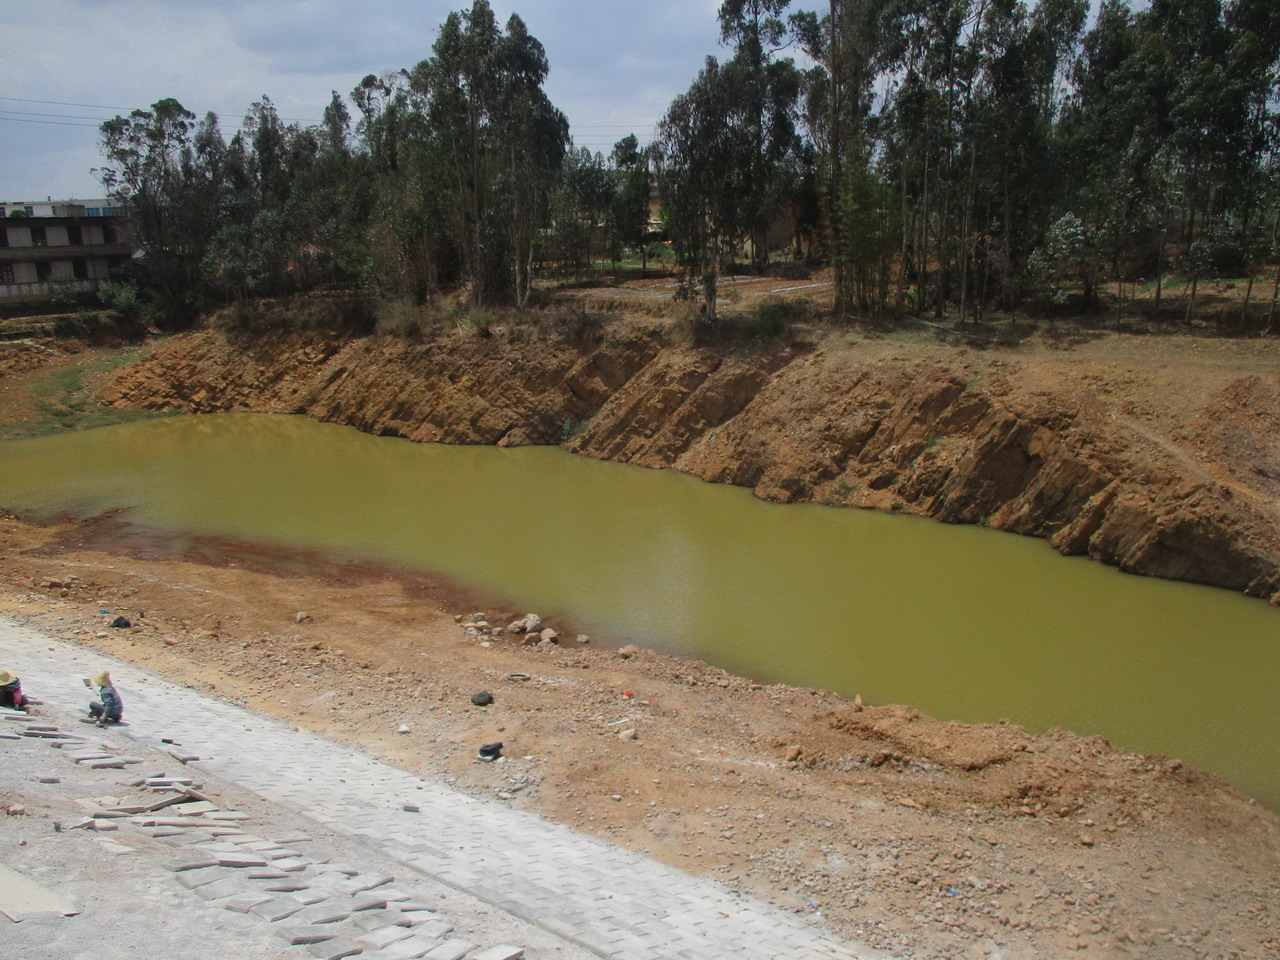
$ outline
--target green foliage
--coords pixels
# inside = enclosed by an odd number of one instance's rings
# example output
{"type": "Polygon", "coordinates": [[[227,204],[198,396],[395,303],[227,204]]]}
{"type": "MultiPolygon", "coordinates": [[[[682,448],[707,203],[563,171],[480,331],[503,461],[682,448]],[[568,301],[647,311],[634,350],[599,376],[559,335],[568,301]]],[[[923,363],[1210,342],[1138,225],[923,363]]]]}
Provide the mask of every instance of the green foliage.
{"type": "Polygon", "coordinates": [[[63,308],[74,306],[77,302],[77,283],[73,278],[65,277],[52,277],[46,283],[50,305],[56,308],[63,308]]]}
{"type": "Polygon", "coordinates": [[[123,318],[130,321],[135,321],[141,317],[144,305],[144,301],[140,290],[135,284],[125,281],[105,280],[98,283],[97,294],[98,300],[104,307],[114,310],[123,318]]]}
{"type": "Polygon", "coordinates": [[[545,50],[517,15],[500,24],[488,0],[473,0],[444,19],[428,57],[410,69],[365,76],[345,100],[335,92],[316,127],[285,123],[267,96],[249,106],[238,133],[226,140],[213,113],[199,119],[171,98],[102,124],[103,184],[128,213],[145,258],[146,295],[125,309],[169,328],[186,324],[210,304],[336,288],[423,305],[462,288],[475,308],[530,305],[539,268],[582,279],[638,254],[642,273],[655,258],[675,256],[683,295],[703,302],[687,321],[715,328],[720,273],[746,254],[757,271],[768,267],[767,232],[786,215],[800,234],[792,254],[833,265],[839,315],[931,310],[979,320],[987,308],[1013,309],[1033,289],[1058,303],[1078,284],[1090,304],[1108,280],[1154,282],[1156,300],[1171,267],[1192,280],[1225,274],[1259,276],[1274,264],[1280,192],[1280,8],[1264,0],[1133,3],[1121,0],[1041,0],[834,3],[788,15],[789,0],[723,0],[716,11],[727,60],[708,59],[687,90],[669,104],[652,150],[625,136],[607,156],[571,146],[567,121],[543,91],[550,67],[545,50]],[[648,195],[658,186],[670,249],[651,244],[648,195]],[[794,44],[813,62],[803,73],[781,52],[794,44]]]}
{"type": "Polygon", "coordinates": [[[878,316],[887,308],[900,239],[900,227],[892,191],[865,162],[848,162],[841,180],[836,209],[838,248],[836,252],[844,267],[840,274],[840,281],[844,288],[839,297],[842,301],[878,316]]]}
{"type": "Polygon", "coordinates": [[[566,443],[582,433],[585,429],[586,423],[568,415],[561,424],[560,438],[562,443],[566,443]]]}
{"type": "Polygon", "coordinates": [[[760,305],[752,313],[750,317],[749,326],[754,336],[765,338],[770,338],[779,336],[786,332],[788,328],[789,310],[786,304],[779,302],[769,302],[760,305]]]}
{"type": "Polygon", "coordinates": [[[1066,286],[1073,280],[1086,277],[1091,269],[1093,245],[1080,219],[1073,213],[1066,213],[1047,231],[1044,243],[1034,251],[1029,259],[1028,272],[1033,278],[1047,286],[1049,300],[1056,305],[1066,302],[1066,286]]]}
{"type": "Polygon", "coordinates": [[[425,107],[424,119],[439,136],[451,188],[445,199],[449,225],[469,284],[472,303],[477,306],[514,302],[519,308],[527,304],[532,288],[531,260],[535,238],[548,219],[548,202],[569,141],[567,120],[541,89],[549,69],[544,47],[528,33],[523,21],[514,13],[500,30],[488,0],[474,0],[470,11],[450,13],[441,27],[430,59],[419,64],[410,74],[410,90],[425,107]]]}
{"type": "Polygon", "coordinates": [[[709,324],[716,320],[718,275],[734,259],[744,242],[751,239],[756,268],[762,270],[767,259],[765,233],[794,193],[800,144],[795,125],[801,78],[791,59],[776,59],[771,52],[784,30],[779,16],[788,0],[729,0],[719,8],[723,39],[735,45],[735,55],[723,66],[711,56],[687,92],[673,101],[659,127],[655,155],[663,201],[663,219],[687,283],[698,283],[704,298],[704,317],[709,324]]]}

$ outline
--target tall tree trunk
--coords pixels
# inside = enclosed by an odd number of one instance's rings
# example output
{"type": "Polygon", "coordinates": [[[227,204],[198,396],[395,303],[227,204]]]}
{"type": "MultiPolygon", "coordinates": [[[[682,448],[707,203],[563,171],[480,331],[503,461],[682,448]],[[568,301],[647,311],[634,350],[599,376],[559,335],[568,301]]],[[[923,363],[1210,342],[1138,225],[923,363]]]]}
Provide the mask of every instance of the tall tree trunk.
{"type": "Polygon", "coordinates": [[[838,317],[844,317],[848,311],[846,291],[846,268],[843,261],[842,238],[837,209],[842,170],[841,155],[843,144],[840,120],[841,115],[842,53],[838,26],[839,14],[844,8],[837,0],[829,0],[829,33],[828,70],[830,77],[829,110],[829,182],[828,213],[831,257],[834,267],[835,296],[834,311],[838,317]]]}
{"type": "Polygon", "coordinates": [[[1165,240],[1165,230],[1162,222],[1157,253],[1156,272],[1156,284],[1153,316],[1158,320],[1160,310],[1162,295],[1162,277],[1164,256],[1165,240]]]}
{"type": "MultiPolygon", "coordinates": [[[[1280,262],[1278,262],[1273,279],[1273,290],[1268,315],[1267,324],[1264,333],[1269,336],[1273,329],[1277,311],[1277,304],[1280,299],[1280,262]]],[[[1278,209],[1273,227],[1273,247],[1280,238],[1280,211],[1278,209]]]]}
{"type": "Polygon", "coordinates": [[[1273,279],[1273,291],[1268,314],[1267,324],[1264,333],[1269,335],[1273,329],[1277,311],[1277,305],[1280,300],[1280,263],[1278,261],[1273,279]]]}
{"type": "Polygon", "coordinates": [[[941,217],[937,233],[938,247],[938,282],[934,316],[937,320],[943,318],[946,303],[949,298],[949,273],[950,261],[948,229],[950,210],[949,206],[950,196],[948,190],[943,195],[941,217]]]}
{"type": "Polygon", "coordinates": [[[1003,274],[1002,281],[1002,298],[1006,309],[1011,309],[1014,302],[1011,289],[1012,285],[1011,238],[1011,192],[1009,175],[1006,168],[1003,178],[1003,226],[1002,249],[1003,262],[1002,267],[1003,274]]]}
{"type": "Polygon", "coordinates": [[[928,249],[929,237],[928,221],[929,187],[929,156],[926,151],[922,177],[922,197],[920,206],[917,280],[916,287],[916,314],[923,314],[925,307],[925,296],[927,288],[928,249]]]}
{"type": "Polygon", "coordinates": [[[959,314],[961,324],[965,321],[967,307],[968,277],[970,254],[970,229],[974,187],[974,175],[976,164],[976,146],[970,146],[970,164],[967,178],[968,182],[966,191],[962,221],[960,253],[960,291],[959,314]]]}
{"type": "Polygon", "coordinates": [[[901,198],[900,221],[901,242],[895,298],[895,315],[900,318],[904,312],[906,273],[909,251],[909,241],[910,221],[908,215],[907,186],[908,180],[908,166],[904,158],[901,177],[901,198]]]}

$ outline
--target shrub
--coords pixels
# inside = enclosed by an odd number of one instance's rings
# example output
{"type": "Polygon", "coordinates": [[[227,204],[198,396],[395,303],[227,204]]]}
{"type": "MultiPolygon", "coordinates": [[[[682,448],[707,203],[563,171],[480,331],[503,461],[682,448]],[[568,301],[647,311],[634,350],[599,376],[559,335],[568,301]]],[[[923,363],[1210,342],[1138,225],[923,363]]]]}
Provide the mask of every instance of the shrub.
{"type": "Polygon", "coordinates": [[[131,321],[136,320],[141,316],[144,304],[141,292],[136,285],[123,281],[105,280],[98,285],[97,294],[99,302],[105,307],[114,310],[124,318],[131,321]]]}
{"type": "Polygon", "coordinates": [[[750,330],[755,336],[764,337],[775,337],[785,333],[788,327],[788,317],[789,311],[787,305],[781,302],[772,301],[762,304],[756,308],[750,316],[749,323],[750,330]]]}
{"type": "Polygon", "coordinates": [[[581,433],[585,429],[586,423],[571,416],[567,416],[564,420],[561,427],[561,442],[567,442],[581,433]]]}

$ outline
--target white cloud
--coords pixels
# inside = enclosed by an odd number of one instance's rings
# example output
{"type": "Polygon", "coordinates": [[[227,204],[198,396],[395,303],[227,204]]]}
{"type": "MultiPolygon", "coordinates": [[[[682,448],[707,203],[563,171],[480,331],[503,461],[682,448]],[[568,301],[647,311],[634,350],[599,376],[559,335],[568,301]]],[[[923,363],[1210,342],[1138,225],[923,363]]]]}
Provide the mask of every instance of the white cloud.
{"type": "MultiPolygon", "coordinates": [[[[230,0],[44,0],[6,4],[5,52],[0,65],[0,153],[0,200],[95,194],[101,190],[89,169],[99,164],[97,121],[172,96],[198,115],[212,109],[222,117],[224,132],[236,124],[252,102],[269,95],[283,117],[317,123],[333,89],[346,96],[363,75],[410,67],[429,56],[439,26],[450,10],[470,6],[466,0],[230,0]],[[35,102],[106,105],[109,110],[35,102]]],[[[648,136],[673,97],[688,88],[707,54],[725,55],[718,43],[717,0],[493,0],[500,24],[515,10],[546,48],[551,68],[548,95],[569,117],[577,141],[603,151],[628,132],[648,136]]]]}

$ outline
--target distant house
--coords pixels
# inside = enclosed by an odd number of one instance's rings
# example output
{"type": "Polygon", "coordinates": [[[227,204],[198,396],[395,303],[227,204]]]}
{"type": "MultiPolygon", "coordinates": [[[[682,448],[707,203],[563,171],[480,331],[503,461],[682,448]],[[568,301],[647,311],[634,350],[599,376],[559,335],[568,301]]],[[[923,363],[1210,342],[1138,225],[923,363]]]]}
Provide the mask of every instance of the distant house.
{"type": "Polygon", "coordinates": [[[81,201],[59,202],[0,203],[0,301],[45,299],[55,290],[74,292],[90,291],[115,268],[128,265],[135,250],[128,237],[128,223],[120,210],[104,201],[81,201]]]}

